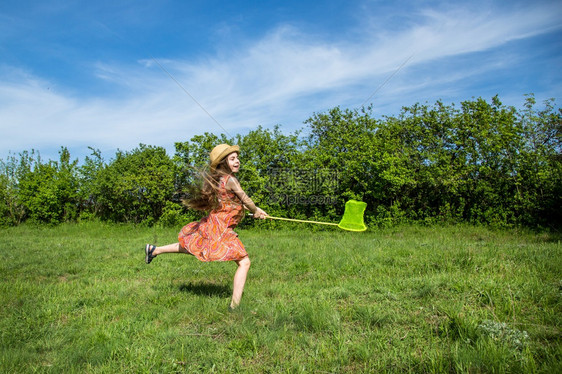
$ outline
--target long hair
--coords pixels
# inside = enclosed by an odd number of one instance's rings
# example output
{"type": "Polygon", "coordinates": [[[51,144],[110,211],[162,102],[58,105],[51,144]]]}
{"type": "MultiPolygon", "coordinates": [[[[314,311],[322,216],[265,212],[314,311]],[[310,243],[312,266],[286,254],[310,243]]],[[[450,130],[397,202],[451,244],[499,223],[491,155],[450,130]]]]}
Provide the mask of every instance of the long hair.
{"type": "Polygon", "coordinates": [[[188,198],[182,200],[183,204],[187,206],[188,208],[201,211],[209,211],[215,209],[218,205],[218,189],[221,177],[230,173],[231,171],[228,165],[226,156],[216,167],[214,170],[196,171],[196,182],[188,187],[188,198]]]}

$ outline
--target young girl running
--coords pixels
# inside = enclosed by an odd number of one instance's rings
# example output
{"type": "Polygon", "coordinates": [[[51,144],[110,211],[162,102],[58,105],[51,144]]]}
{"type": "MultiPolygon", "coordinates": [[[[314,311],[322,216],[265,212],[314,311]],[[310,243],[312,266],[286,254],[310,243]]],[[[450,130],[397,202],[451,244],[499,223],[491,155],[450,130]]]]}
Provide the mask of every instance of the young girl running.
{"type": "Polygon", "coordinates": [[[145,248],[145,261],[148,265],[156,256],[166,253],[183,253],[193,255],[201,261],[235,261],[238,266],[234,278],[232,299],[229,308],[234,310],[240,303],[248,271],[250,267],[250,259],[237,234],[233,230],[244,216],[245,207],[250,210],[255,218],[265,219],[267,215],[262,209],[258,208],[242,189],[238,181],[233,174],[239,171],[240,163],[238,157],[239,149],[237,145],[220,144],[213,149],[210,154],[210,172],[205,175],[203,185],[186,203],[191,209],[210,211],[209,215],[197,222],[190,223],[183,227],[178,236],[178,243],[157,247],[148,243],[145,248]]]}

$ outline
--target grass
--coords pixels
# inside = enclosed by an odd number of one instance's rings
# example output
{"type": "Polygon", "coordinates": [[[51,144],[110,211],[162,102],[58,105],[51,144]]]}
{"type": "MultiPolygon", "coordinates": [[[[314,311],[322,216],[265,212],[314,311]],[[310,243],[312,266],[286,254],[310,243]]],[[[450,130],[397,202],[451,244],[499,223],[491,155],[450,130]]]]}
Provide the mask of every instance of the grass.
{"type": "Polygon", "coordinates": [[[144,264],[143,245],[148,242],[174,243],[178,230],[94,223],[50,227],[21,226],[1,230],[2,258],[0,265],[0,373],[166,373],[185,372],[294,373],[391,372],[434,373],[562,372],[562,247],[558,239],[549,235],[461,226],[443,227],[400,227],[355,233],[333,230],[311,232],[305,229],[270,231],[238,231],[251,257],[252,265],[240,309],[233,313],[227,312],[235,267],[233,263],[202,263],[186,255],[159,256],[149,265],[144,264]]]}

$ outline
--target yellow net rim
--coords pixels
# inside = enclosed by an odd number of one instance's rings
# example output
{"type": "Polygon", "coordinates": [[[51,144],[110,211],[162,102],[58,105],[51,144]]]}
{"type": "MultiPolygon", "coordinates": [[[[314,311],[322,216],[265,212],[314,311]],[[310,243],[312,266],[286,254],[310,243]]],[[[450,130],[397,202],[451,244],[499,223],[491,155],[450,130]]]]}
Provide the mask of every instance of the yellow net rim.
{"type": "Polygon", "coordinates": [[[343,225],[338,224],[337,226],[341,229],[348,231],[358,232],[362,232],[367,230],[367,228],[366,226],[362,228],[358,229],[347,227],[341,226],[343,225]]]}

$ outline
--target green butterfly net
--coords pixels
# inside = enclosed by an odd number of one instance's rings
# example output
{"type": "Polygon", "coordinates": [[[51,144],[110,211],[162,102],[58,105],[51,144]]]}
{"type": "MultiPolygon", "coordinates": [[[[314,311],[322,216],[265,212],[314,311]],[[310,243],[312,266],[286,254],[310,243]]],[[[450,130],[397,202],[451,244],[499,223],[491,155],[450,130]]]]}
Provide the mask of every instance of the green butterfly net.
{"type": "Polygon", "coordinates": [[[339,228],[350,231],[356,231],[358,232],[365,231],[367,228],[364,222],[364,212],[366,208],[367,204],[364,202],[353,200],[346,201],[344,214],[341,220],[338,225],[339,228]]]}
{"type": "Polygon", "coordinates": [[[364,202],[353,200],[346,201],[344,214],[339,224],[333,223],[305,220],[293,219],[280,217],[266,216],[266,218],[273,219],[297,222],[330,225],[338,226],[340,228],[344,230],[358,232],[365,231],[367,228],[364,222],[364,214],[367,204],[364,202]]]}

